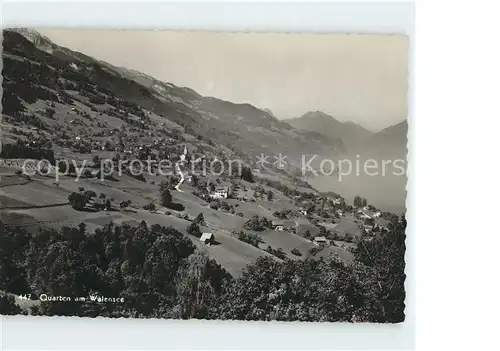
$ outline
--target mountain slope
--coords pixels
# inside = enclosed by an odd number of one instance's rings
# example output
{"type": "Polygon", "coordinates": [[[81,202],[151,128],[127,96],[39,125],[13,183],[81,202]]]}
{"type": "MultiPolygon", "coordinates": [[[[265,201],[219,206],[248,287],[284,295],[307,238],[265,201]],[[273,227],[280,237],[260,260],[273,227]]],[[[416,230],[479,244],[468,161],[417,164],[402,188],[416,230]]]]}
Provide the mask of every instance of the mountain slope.
{"type": "Polygon", "coordinates": [[[190,134],[206,138],[252,158],[262,152],[269,154],[283,153],[299,161],[302,153],[329,154],[343,150],[343,141],[335,137],[301,131],[277,119],[270,113],[249,104],[237,104],[210,97],[204,97],[192,90],[164,82],[137,71],[113,65],[57,45],[34,30],[14,29],[4,31],[4,62],[9,81],[5,86],[8,94],[16,96],[24,101],[22,89],[26,88],[26,84],[34,85],[63,96],[68,92],[68,82],[75,89],[91,97],[114,96],[120,100],[136,104],[138,108],[148,110],[185,128],[190,134]],[[26,63],[20,63],[20,58],[28,60],[50,70],[50,74],[31,77],[21,83],[25,71],[30,69],[26,63]]]}
{"type": "Polygon", "coordinates": [[[407,149],[407,144],[408,124],[406,119],[398,124],[388,127],[369,138],[364,145],[364,149],[367,154],[374,155],[380,155],[386,157],[397,157],[402,159],[406,159],[407,149]]]}
{"type": "Polygon", "coordinates": [[[406,144],[407,140],[408,126],[407,120],[406,120],[386,128],[379,132],[373,135],[371,139],[374,142],[378,142],[393,145],[401,145],[406,144]]]}
{"type": "Polygon", "coordinates": [[[271,154],[284,153],[292,157],[299,157],[303,152],[323,154],[329,154],[333,152],[341,152],[345,149],[341,139],[301,130],[292,127],[288,124],[277,119],[271,111],[266,109],[262,110],[248,103],[235,103],[212,97],[204,97],[188,87],[178,87],[171,83],[166,83],[134,70],[119,68],[118,70],[126,77],[154,91],[156,97],[166,102],[181,104],[186,107],[198,113],[207,125],[206,135],[211,139],[218,142],[254,155],[266,152],[271,154]]]}
{"type": "Polygon", "coordinates": [[[321,111],[315,111],[313,112],[308,112],[300,117],[286,120],[287,123],[298,129],[317,132],[329,137],[332,137],[338,139],[342,139],[348,151],[349,150],[358,145],[372,135],[373,133],[359,125],[352,122],[340,122],[333,117],[321,111]]]}

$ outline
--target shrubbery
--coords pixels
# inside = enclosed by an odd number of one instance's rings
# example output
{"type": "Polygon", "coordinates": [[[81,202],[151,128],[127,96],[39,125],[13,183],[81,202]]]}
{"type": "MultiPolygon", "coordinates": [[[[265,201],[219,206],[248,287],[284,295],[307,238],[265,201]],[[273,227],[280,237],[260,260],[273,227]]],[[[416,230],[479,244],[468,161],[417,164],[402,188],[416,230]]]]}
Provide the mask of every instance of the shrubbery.
{"type": "Polygon", "coordinates": [[[291,250],[291,253],[297,256],[302,256],[302,253],[296,248],[295,248],[291,250]]]}
{"type": "Polygon", "coordinates": [[[203,214],[201,213],[199,213],[195,219],[194,218],[193,223],[195,223],[201,226],[205,226],[206,225],[203,214]]]}
{"type": "Polygon", "coordinates": [[[241,230],[238,234],[237,232],[237,236],[239,240],[245,242],[258,248],[260,243],[262,243],[263,242],[261,238],[257,235],[252,233],[246,233],[242,231],[241,230]]]}
{"type": "Polygon", "coordinates": [[[22,311],[20,307],[16,305],[14,296],[6,294],[2,292],[0,292],[0,315],[15,315],[22,314],[23,311],[22,311]]]}
{"type": "Polygon", "coordinates": [[[271,221],[264,217],[260,217],[256,215],[253,216],[253,217],[244,224],[244,228],[248,230],[258,231],[262,231],[270,229],[272,229],[272,221],[271,221]]]}
{"type": "Polygon", "coordinates": [[[286,254],[281,248],[275,249],[274,249],[270,246],[269,245],[265,251],[273,255],[278,258],[283,260],[286,259],[286,254]]]}
{"type": "Polygon", "coordinates": [[[198,224],[194,222],[187,227],[187,233],[194,236],[199,237],[201,237],[202,233],[198,224]]]}
{"type": "Polygon", "coordinates": [[[155,211],[156,209],[156,208],[155,204],[151,202],[152,203],[146,204],[148,205],[143,206],[143,209],[151,211],[155,211]]]}
{"type": "Polygon", "coordinates": [[[78,210],[82,210],[84,209],[86,205],[88,200],[86,196],[83,194],[75,192],[73,192],[68,196],[68,200],[73,209],[78,210]]]}

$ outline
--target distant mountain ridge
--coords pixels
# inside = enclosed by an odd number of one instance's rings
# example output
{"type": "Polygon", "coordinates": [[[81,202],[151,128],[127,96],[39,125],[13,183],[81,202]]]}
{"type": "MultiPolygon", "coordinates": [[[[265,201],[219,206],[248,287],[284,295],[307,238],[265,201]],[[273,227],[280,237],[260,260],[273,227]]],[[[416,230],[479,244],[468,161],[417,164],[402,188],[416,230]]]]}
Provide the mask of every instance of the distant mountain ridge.
{"type": "Polygon", "coordinates": [[[365,128],[353,122],[343,122],[339,121],[332,116],[320,111],[311,111],[299,117],[285,120],[288,123],[298,129],[312,131],[320,133],[328,137],[332,137],[342,139],[343,142],[348,150],[358,145],[374,134],[365,128]]]}
{"type": "Polygon", "coordinates": [[[374,133],[363,127],[353,122],[343,122],[339,121],[330,115],[320,111],[312,111],[305,114],[300,117],[286,120],[290,125],[298,129],[316,133],[342,140],[347,154],[352,156],[358,154],[365,156],[384,157],[384,158],[395,157],[405,158],[407,151],[407,141],[408,125],[406,120],[386,128],[379,132],[374,133]]]}
{"type": "Polygon", "coordinates": [[[406,119],[396,124],[388,127],[377,133],[372,136],[372,140],[385,139],[385,142],[394,144],[398,144],[407,143],[408,124],[406,119]]]}
{"type": "Polygon", "coordinates": [[[407,149],[407,143],[408,125],[407,120],[404,120],[399,123],[388,127],[370,137],[363,146],[367,153],[384,155],[386,157],[396,157],[406,159],[407,149]]]}

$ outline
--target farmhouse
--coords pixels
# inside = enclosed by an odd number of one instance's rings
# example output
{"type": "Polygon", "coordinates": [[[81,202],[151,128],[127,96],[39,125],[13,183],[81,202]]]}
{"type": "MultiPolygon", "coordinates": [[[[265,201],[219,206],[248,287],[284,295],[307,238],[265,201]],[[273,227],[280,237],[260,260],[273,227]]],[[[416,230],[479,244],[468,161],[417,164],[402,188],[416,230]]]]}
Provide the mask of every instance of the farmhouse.
{"type": "Polygon", "coordinates": [[[217,187],[214,192],[213,191],[210,195],[211,198],[216,199],[227,199],[228,195],[228,188],[226,187],[217,187]]]}
{"type": "Polygon", "coordinates": [[[213,233],[203,233],[201,237],[200,236],[200,241],[207,245],[210,245],[214,243],[215,241],[215,237],[213,233]]]}
{"type": "Polygon", "coordinates": [[[272,224],[272,228],[275,230],[279,231],[283,231],[284,229],[284,221],[273,221],[272,224]]]}
{"type": "Polygon", "coordinates": [[[273,221],[272,224],[272,228],[275,230],[280,231],[291,230],[296,227],[296,222],[293,220],[280,220],[276,221],[273,221]]]}
{"type": "Polygon", "coordinates": [[[324,246],[328,245],[328,241],[325,237],[321,236],[322,237],[315,237],[313,241],[313,243],[319,246],[324,246]]]}

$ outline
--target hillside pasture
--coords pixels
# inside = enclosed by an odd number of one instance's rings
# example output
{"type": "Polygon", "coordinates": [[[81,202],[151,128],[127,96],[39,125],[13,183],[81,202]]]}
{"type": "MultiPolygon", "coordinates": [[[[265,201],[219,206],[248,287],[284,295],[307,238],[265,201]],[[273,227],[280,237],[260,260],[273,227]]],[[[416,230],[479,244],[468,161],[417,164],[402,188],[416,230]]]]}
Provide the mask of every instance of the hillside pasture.
{"type": "Polygon", "coordinates": [[[308,250],[316,246],[310,241],[302,237],[290,232],[284,231],[268,230],[270,231],[258,232],[254,232],[265,242],[259,246],[265,249],[269,245],[275,249],[281,248],[286,253],[289,258],[294,259],[303,259],[307,258],[308,254],[308,250]],[[290,252],[294,249],[298,249],[302,254],[302,256],[296,256],[290,252]]]}
{"type": "Polygon", "coordinates": [[[215,241],[220,244],[207,247],[208,254],[213,258],[233,276],[239,276],[247,265],[254,263],[258,257],[265,256],[271,256],[271,255],[249,244],[243,242],[235,238],[228,234],[223,233],[219,231],[215,233],[215,241]]]}
{"type": "Polygon", "coordinates": [[[54,205],[68,203],[67,193],[59,189],[54,186],[52,189],[38,182],[32,182],[22,185],[14,185],[0,188],[0,196],[2,196],[15,199],[22,202],[36,206],[41,206],[54,205]]]}
{"type": "MultiPolygon", "coordinates": [[[[15,175],[1,175],[0,178],[0,188],[16,185],[23,185],[29,183],[30,181],[25,178],[21,176],[15,175]]],[[[12,173],[15,171],[11,168],[5,167],[5,168],[9,169],[8,173],[12,173]]],[[[0,169],[0,174],[2,173],[2,169],[0,169]]]]}
{"type": "Polygon", "coordinates": [[[350,234],[354,236],[361,236],[362,232],[357,223],[356,223],[350,218],[341,218],[337,220],[337,224],[333,229],[333,231],[341,235],[350,234]]]}
{"type": "Polygon", "coordinates": [[[31,206],[31,204],[21,201],[12,197],[9,197],[4,195],[0,195],[0,209],[11,208],[22,208],[31,206]]]}
{"type": "Polygon", "coordinates": [[[349,252],[342,248],[334,246],[329,246],[324,248],[313,257],[320,258],[325,258],[333,254],[333,255],[337,254],[343,261],[348,263],[349,262],[353,261],[354,257],[352,253],[349,252]]]}

